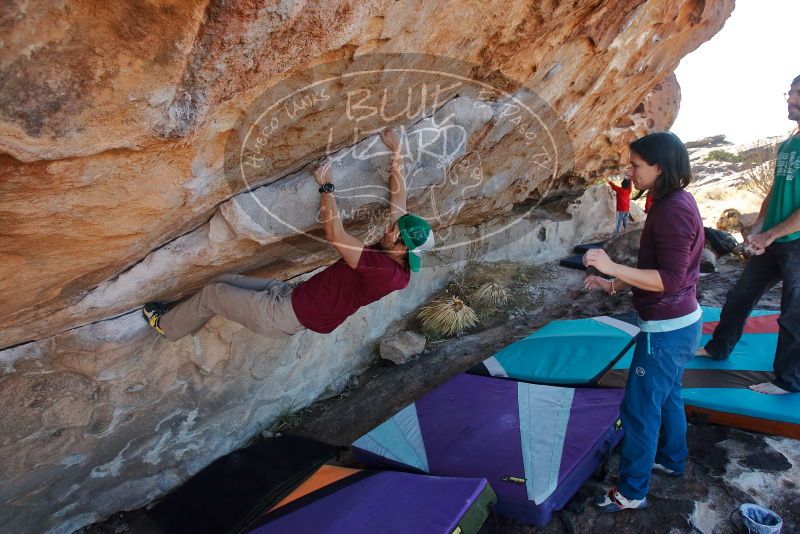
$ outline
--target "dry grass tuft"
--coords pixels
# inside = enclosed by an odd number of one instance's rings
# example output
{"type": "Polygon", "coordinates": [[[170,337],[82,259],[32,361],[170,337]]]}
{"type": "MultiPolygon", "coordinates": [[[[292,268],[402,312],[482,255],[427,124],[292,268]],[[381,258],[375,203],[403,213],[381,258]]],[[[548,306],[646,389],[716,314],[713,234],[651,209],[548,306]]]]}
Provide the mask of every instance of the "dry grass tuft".
{"type": "Polygon", "coordinates": [[[454,296],[448,296],[436,300],[422,308],[418,316],[424,329],[439,335],[450,336],[460,333],[478,323],[478,318],[474,310],[458,297],[454,296]]]}
{"type": "Polygon", "coordinates": [[[471,295],[470,301],[478,305],[483,306],[498,307],[506,305],[508,301],[508,292],[505,287],[495,282],[490,282],[482,285],[471,295]]]}

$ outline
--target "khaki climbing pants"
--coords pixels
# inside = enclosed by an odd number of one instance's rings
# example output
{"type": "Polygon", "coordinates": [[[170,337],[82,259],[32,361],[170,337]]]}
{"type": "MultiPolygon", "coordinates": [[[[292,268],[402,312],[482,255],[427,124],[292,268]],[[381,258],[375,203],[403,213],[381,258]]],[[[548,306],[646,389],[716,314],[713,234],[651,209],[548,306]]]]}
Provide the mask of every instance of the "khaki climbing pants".
{"type": "Polygon", "coordinates": [[[218,315],[241,325],[254,332],[270,337],[276,337],[282,334],[292,335],[305,328],[299,323],[292,306],[291,297],[293,286],[282,281],[233,275],[223,275],[187,300],[182,302],[161,317],[159,324],[168,339],[174,342],[188,334],[196,334],[213,316],[218,315]]]}

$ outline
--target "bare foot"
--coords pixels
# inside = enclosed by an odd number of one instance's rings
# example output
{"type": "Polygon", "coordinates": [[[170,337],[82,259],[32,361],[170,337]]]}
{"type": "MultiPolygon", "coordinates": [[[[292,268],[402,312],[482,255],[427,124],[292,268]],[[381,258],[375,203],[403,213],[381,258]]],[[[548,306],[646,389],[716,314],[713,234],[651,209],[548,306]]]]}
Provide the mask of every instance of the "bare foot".
{"type": "Polygon", "coordinates": [[[749,386],[749,389],[753,390],[753,391],[765,394],[776,395],[789,394],[790,392],[783,389],[777,386],[771,382],[762,383],[749,386]]]}
{"type": "Polygon", "coordinates": [[[695,355],[695,356],[709,358],[709,359],[713,359],[713,357],[707,352],[705,348],[701,347],[696,350],[695,355]]]}

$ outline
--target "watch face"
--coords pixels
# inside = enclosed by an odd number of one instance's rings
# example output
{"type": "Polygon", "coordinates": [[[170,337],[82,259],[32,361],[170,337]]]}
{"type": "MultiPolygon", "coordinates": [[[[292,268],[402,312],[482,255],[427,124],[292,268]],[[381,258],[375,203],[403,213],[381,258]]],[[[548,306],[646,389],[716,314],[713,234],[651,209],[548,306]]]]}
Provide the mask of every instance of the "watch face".
{"type": "Polygon", "coordinates": [[[329,193],[334,191],[334,184],[330,183],[324,183],[322,187],[323,191],[329,193]]]}

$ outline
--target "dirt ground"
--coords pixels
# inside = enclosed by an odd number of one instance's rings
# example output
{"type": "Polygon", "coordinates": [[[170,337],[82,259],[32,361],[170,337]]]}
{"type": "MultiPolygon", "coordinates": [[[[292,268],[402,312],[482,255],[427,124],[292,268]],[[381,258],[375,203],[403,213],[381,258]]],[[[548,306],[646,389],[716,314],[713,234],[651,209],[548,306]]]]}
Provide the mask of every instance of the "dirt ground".
{"type": "MultiPolygon", "coordinates": [[[[347,390],[335,397],[315,404],[278,422],[280,432],[298,434],[346,446],[407,404],[510,343],[525,336],[555,319],[584,317],[631,311],[630,296],[587,293],[581,287],[583,273],[551,264],[528,266],[512,263],[474,264],[447,289],[451,291],[469,290],[490,279],[506,286],[511,299],[504,308],[481,311],[481,324],[460,337],[430,342],[424,352],[413,360],[399,366],[380,360],[358,377],[353,377],[347,390]]],[[[609,476],[603,481],[590,480],[573,501],[573,511],[564,511],[545,528],[537,529],[501,517],[491,516],[480,533],[608,533],[684,533],[727,534],[742,531],[741,523],[733,512],[743,502],[755,502],[768,506],[784,517],[784,532],[800,532],[800,442],[721,427],[691,424],[688,435],[691,457],[687,473],[681,480],[655,475],[650,496],[652,504],[646,511],[608,515],[596,512],[588,501],[603,485],[613,484],[618,457],[612,457],[609,476]]],[[[722,259],[717,273],[703,276],[699,284],[699,301],[705,305],[722,306],[726,292],[743,269],[739,261],[722,259]]],[[[110,520],[84,529],[85,534],[156,533],[145,510],[114,515],[110,520]]],[[[779,287],[766,294],[758,307],[778,310],[780,299],[779,287]]],[[[340,460],[343,465],[354,464],[347,454],[340,460]]],[[[413,316],[407,321],[410,328],[418,327],[413,316]]]]}

